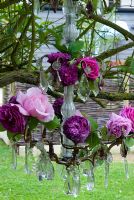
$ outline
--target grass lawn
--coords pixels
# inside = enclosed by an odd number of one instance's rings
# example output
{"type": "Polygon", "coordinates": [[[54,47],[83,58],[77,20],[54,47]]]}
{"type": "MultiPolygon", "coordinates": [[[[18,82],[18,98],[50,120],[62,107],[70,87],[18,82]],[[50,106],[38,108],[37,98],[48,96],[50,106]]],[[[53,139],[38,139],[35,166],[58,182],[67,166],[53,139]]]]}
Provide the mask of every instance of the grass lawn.
{"type": "MultiPolygon", "coordinates": [[[[19,158],[18,163],[18,170],[11,170],[11,150],[4,144],[0,141],[0,155],[1,153],[0,160],[0,200],[70,200],[75,198],[68,196],[64,195],[63,190],[63,182],[58,172],[62,168],[56,169],[57,172],[54,181],[47,181],[39,182],[35,176],[31,175],[26,175],[23,168],[24,162],[24,158],[19,158]]],[[[113,163],[110,167],[109,185],[107,189],[104,188],[104,166],[97,168],[95,172],[96,181],[96,185],[95,189],[91,192],[86,191],[85,189],[81,189],[80,195],[75,199],[80,200],[91,200],[89,199],[96,200],[134,200],[134,164],[129,164],[129,172],[130,176],[129,181],[125,179],[124,171],[124,167],[122,163],[113,163]]]]}

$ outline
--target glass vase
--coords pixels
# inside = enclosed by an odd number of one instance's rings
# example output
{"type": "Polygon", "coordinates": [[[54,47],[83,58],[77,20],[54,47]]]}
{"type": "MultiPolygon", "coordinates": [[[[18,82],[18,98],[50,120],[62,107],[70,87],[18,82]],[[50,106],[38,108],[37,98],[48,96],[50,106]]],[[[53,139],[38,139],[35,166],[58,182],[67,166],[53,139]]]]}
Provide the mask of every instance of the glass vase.
{"type": "Polygon", "coordinates": [[[11,146],[12,144],[12,168],[15,170],[17,167],[17,146],[15,142],[12,142],[11,146]]]}
{"type": "Polygon", "coordinates": [[[65,19],[65,24],[63,34],[65,36],[63,36],[67,44],[68,44],[73,41],[77,38],[79,33],[76,25],[76,11],[77,9],[76,2],[72,0],[64,0],[63,7],[63,14],[65,15],[66,21],[65,19]]]}
{"type": "Polygon", "coordinates": [[[66,169],[66,173],[64,175],[64,190],[65,194],[75,196],[73,197],[77,197],[79,195],[80,189],[80,173],[78,167],[79,166],[70,166],[66,169]]]}
{"type": "Polygon", "coordinates": [[[28,174],[30,174],[34,172],[35,170],[35,159],[33,154],[33,150],[30,146],[30,142],[26,142],[25,147],[25,172],[28,174]]]}
{"type": "Polygon", "coordinates": [[[40,181],[44,180],[42,179],[52,180],[54,177],[54,168],[52,163],[44,147],[44,144],[42,142],[38,142],[36,145],[36,147],[40,150],[40,154],[38,160],[36,164],[36,173],[39,180],[40,181]]]}
{"type": "MultiPolygon", "coordinates": [[[[68,118],[74,115],[76,111],[75,106],[73,100],[74,92],[73,94],[74,86],[75,85],[72,85],[64,87],[64,102],[62,106],[61,111],[63,118],[63,122],[61,130],[61,132],[63,136],[63,144],[68,145],[74,145],[74,144],[71,140],[67,139],[63,132],[63,125],[67,118],[68,118]]],[[[62,148],[62,153],[63,157],[67,158],[72,156],[72,150],[67,149],[63,147],[62,148]]]]}

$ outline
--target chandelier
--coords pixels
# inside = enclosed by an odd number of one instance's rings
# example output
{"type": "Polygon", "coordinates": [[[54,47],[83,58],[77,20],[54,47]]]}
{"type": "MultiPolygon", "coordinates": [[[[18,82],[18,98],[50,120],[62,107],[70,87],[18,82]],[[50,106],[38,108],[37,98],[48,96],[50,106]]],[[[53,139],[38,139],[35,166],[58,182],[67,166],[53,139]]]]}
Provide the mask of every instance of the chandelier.
{"type": "MultiPolygon", "coordinates": [[[[134,137],[134,107],[130,106],[125,107],[120,110],[119,113],[112,113],[106,123],[100,127],[92,117],[85,114],[76,109],[74,101],[88,100],[90,94],[97,95],[100,90],[101,67],[98,61],[92,56],[80,55],[79,52],[85,44],[77,39],[79,34],[76,24],[76,5],[77,1],[69,0],[64,0],[63,10],[65,17],[65,21],[63,33],[63,41],[66,47],[66,51],[54,53],[47,55],[48,60],[47,61],[50,65],[49,69],[44,72],[42,65],[43,56],[36,62],[37,66],[40,66],[40,82],[39,87],[31,87],[25,92],[20,91],[15,95],[10,98],[9,102],[0,107],[0,121],[1,131],[6,129],[12,145],[12,157],[13,167],[15,170],[17,166],[16,153],[17,142],[23,135],[25,143],[25,169],[27,174],[35,173],[40,181],[46,179],[51,181],[54,177],[54,162],[63,166],[64,182],[64,192],[69,195],[76,197],[79,195],[81,184],[81,174],[87,177],[86,187],[88,191],[92,190],[95,185],[94,170],[98,165],[99,160],[105,163],[105,188],[108,184],[109,166],[112,161],[112,156],[111,149],[115,146],[120,144],[120,153],[124,159],[124,163],[126,176],[128,179],[129,173],[128,175],[127,153],[130,145],[134,137]],[[61,148],[61,153],[59,157],[55,152],[53,139],[46,139],[46,130],[48,130],[55,135],[57,130],[60,134],[61,148]],[[33,140],[31,132],[36,128],[39,123],[44,127],[42,131],[44,136],[40,141],[33,140]],[[40,152],[36,162],[34,159],[31,163],[32,149],[35,145],[40,152]],[[51,104],[47,95],[53,93],[59,88],[58,98],[51,104]],[[48,153],[45,149],[44,144],[48,144],[49,148],[48,153]],[[50,93],[50,87],[53,88],[50,93]]],[[[38,8],[37,3],[35,8],[38,8]]]]}

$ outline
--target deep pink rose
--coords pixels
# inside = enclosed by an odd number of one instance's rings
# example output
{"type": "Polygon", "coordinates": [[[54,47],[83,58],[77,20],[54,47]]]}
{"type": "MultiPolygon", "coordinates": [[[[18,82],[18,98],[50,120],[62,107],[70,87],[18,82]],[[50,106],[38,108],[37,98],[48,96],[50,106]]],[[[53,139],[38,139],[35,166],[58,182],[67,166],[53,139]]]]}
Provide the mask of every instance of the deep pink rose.
{"type": "Polygon", "coordinates": [[[115,136],[117,138],[121,137],[122,136],[127,136],[130,132],[132,128],[132,125],[130,120],[114,113],[112,113],[109,120],[107,122],[106,126],[108,129],[108,133],[115,136]]]}
{"type": "Polygon", "coordinates": [[[123,117],[130,119],[132,123],[132,130],[130,131],[134,132],[134,107],[128,106],[124,107],[120,112],[120,115],[123,117]]]}
{"type": "Polygon", "coordinates": [[[26,93],[18,92],[17,97],[17,101],[21,106],[22,107],[18,106],[20,111],[23,115],[26,115],[34,117],[38,119],[39,121],[48,122],[52,120],[53,120],[54,116],[54,110],[51,104],[48,100],[48,99],[47,95],[43,94],[41,90],[40,89],[36,87],[31,87],[33,88],[28,89],[26,93]]]}
{"type": "Polygon", "coordinates": [[[98,78],[99,74],[99,66],[97,61],[96,60],[96,59],[89,57],[84,57],[86,58],[82,58],[81,61],[81,65],[83,69],[85,74],[87,77],[88,78],[92,80],[96,80],[98,78]]]}

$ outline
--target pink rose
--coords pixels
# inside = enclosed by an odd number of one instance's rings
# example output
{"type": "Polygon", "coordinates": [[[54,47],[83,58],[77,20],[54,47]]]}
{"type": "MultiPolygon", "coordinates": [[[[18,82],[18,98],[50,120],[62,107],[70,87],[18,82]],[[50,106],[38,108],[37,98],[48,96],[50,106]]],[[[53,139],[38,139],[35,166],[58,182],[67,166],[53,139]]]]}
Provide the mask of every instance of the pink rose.
{"type": "Polygon", "coordinates": [[[31,87],[33,88],[28,89],[26,93],[25,94],[20,91],[17,95],[17,102],[22,106],[18,106],[20,111],[23,115],[31,116],[37,118],[39,121],[48,122],[52,120],[53,120],[54,116],[54,110],[52,106],[48,100],[48,99],[47,95],[44,95],[40,89],[36,87],[31,87]]]}
{"type": "Polygon", "coordinates": [[[118,115],[114,113],[112,113],[109,120],[107,122],[106,126],[108,129],[108,133],[115,136],[117,138],[118,138],[122,136],[127,136],[130,132],[132,128],[132,125],[130,120],[121,116],[118,115]]]}
{"type": "Polygon", "coordinates": [[[132,130],[130,131],[134,132],[134,107],[128,106],[124,107],[120,112],[120,115],[123,117],[130,119],[132,123],[132,130]]]}
{"type": "Polygon", "coordinates": [[[86,58],[82,58],[81,61],[81,65],[83,69],[85,74],[87,77],[88,78],[92,80],[96,80],[98,78],[99,74],[99,66],[97,62],[94,58],[88,57],[84,57],[86,58]]]}

